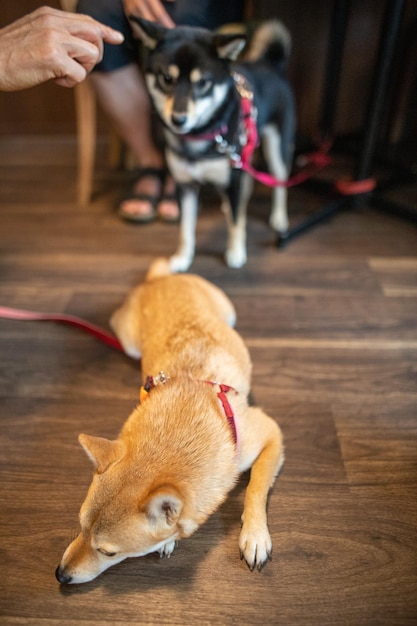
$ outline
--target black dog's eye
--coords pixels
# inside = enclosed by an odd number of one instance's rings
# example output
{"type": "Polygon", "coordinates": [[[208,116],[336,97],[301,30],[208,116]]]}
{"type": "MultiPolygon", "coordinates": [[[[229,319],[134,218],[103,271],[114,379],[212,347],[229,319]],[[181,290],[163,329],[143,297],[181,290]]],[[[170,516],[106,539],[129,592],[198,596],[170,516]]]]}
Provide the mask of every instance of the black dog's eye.
{"type": "Polygon", "coordinates": [[[174,85],[175,81],[174,77],[171,75],[167,73],[161,72],[158,77],[160,84],[165,87],[171,87],[174,85]]]}
{"type": "Polygon", "coordinates": [[[108,557],[113,557],[118,553],[114,552],[109,552],[103,549],[99,548],[97,548],[97,551],[104,555],[108,557]]]}
{"type": "Polygon", "coordinates": [[[202,77],[197,80],[194,84],[195,88],[201,93],[203,93],[209,90],[212,84],[211,78],[202,76],[202,77]]]}

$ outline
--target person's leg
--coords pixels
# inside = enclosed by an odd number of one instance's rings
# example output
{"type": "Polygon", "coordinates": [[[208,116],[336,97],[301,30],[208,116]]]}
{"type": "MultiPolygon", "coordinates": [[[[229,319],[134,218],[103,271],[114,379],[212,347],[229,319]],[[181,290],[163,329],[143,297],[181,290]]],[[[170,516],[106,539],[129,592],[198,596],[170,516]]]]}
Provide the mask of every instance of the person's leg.
{"type": "MultiPolygon", "coordinates": [[[[139,169],[152,169],[159,170],[164,168],[164,158],[154,143],[151,128],[151,109],[148,97],[141,74],[136,64],[130,64],[111,72],[93,72],[91,76],[97,95],[102,107],[114,124],[118,133],[132,152],[139,169]]],[[[121,213],[126,217],[147,219],[154,211],[155,205],[145,198],[158,198],[161,192],[161,181],[159,177],[150,174],[139,178],[132,191],[132,197],[123,201],[120,206],[121,213]]]]}
{"type": "Polygon", "coordinates": [[[142,76],[136,64],[130,64],[111,72],[93,72],[91,76],[97,95],[103,109],[115,124],[122,139],[128,144],[135,156],[138,163],[141,167],[163,167],[163,161],[162,156],[154,143],[150,125],[151,107],[142,76]]]}
{"type": "MultiPolygon", "coordinates": [[[[124,14],[122,0],[80,0],[78,4],[78,12],[85,13],[106,24],[111,25],[125,34],[125,42],[120,46],[106,46],[103,60],[91,74],[91,79],[96,91],[100,104],[115,126],[117,131],[131,151],[140,170],[147,170],[147,174],[140,175],[132,190],[131,199],[124,200],[120,206],[120,213],[128,219],[145,221],[155,213],[156,200],[160,198],[162,191],[168,196],[174,196],[175,187],[172,180],[166,179],[165,190],[161,189],[161,176],[151,172],[164,169],[164,157],[154,143],[151,121],[151,105],[144,81],[137,62],[138,56],[138,47],[133,38],[129,23],[124,14]]],[[[178,217],[179,211],[176,201],[163,202],[161,209],[162,216],[169,219],[178,217]]]]}

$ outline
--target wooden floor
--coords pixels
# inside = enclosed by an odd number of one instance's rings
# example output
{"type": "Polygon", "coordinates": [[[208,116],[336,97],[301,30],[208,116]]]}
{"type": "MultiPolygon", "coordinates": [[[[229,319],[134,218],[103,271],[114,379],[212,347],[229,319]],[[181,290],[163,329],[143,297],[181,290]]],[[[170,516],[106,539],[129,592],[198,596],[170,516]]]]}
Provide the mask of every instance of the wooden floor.
{"type": "MultiPolygon", "coordinates": [[[[78,528],[77,516],[93,471],[76,438],[80,432],[114,437],[138,398],[139,365],[79,331],[50,323],[0,321],[1,467],[0,496],[0,623],[5,625],[142,624],[377,626],[417,625],[417,229],[409,223],[367,208],[346,212],[278,251],[266,222],[268,207],[265,193],[252,200],[249,222],[249,257],[247,266],[238,272],[226,268],[221,259],[225,238],[223,219],[217,208],[206,201],[198,226],[198,253],[193,269],[226,290],[238,310],[238,328],[250,348],[254,364],[253,396],[282,426],[286,444],[286,464],[269,500],[269,523],[274,546],[273,560],[260,572],[251,573],[240,559],[237,545],[246,476],[219,511],[193,537],[180,543],[170,560],[154,555],[122,563],[87,585],[60,587],[53,574],[64,550],[78,528]]],[[[74,313],[102,325],[130,287],[142,279],[153,256],[174,252],[178,226],[157,223],[140,227],[120,222],[114,211],[115,200],[123,190],[123,174],[109,172],[102,162],[97,170],[97,197],[87,210],[75,205],[75,149],[71,141],[24,141],[0,142],[0,304],[38,310],[74,313]]],[[[291,221],[295,221],[324,201],[310,192],[296,190],[290,193],[291,221]]],[[[417,208],[416,187],[410,187],[403,197],[417,208]]]]}

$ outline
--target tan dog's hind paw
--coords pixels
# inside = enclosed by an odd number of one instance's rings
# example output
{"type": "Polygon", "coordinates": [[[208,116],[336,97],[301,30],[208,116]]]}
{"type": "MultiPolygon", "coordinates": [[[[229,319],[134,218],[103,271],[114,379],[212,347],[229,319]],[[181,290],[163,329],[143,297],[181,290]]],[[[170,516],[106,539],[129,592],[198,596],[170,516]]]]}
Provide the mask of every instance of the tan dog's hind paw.
{"type": "Polygon", "coordinates": [[[272,553],[272,541],[267,527],[259,528],[252,528],[244,523],[242,527],[239,539],[239,543],[241,558],[245,560],[252,572],[255,568],[261,570],[267,561],[271,559],[272,553]]]}

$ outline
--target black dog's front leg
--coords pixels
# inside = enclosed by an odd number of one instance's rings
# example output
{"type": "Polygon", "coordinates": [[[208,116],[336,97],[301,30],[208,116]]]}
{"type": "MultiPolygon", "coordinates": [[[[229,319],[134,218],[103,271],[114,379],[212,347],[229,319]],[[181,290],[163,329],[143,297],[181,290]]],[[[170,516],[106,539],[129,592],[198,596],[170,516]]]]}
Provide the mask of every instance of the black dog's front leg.
{"type": "Polygon", "coordinates": [[[224,194],[224,208],[226,216],[228,228],[228,238],[227,247],[225,255],[226,264],[232,268],[240,268],[245,264],[247,259],[246,244],[246,215],[248,202],[253,188],[253,182],[250,176],[241,170],[237,169],[231,169],[230,183],[224,194]]]}
{"type": "Polygon", "coordinates": [[[192,263],[194,257],[195,247],[195,235],[198,210],[199,187],[196,183],[178,184],[177,187],[178,199],[181,212],[179,244],[175,255],[170,258],[170,264],[172,272],[183,272],[188,270],[192,263]]]}

